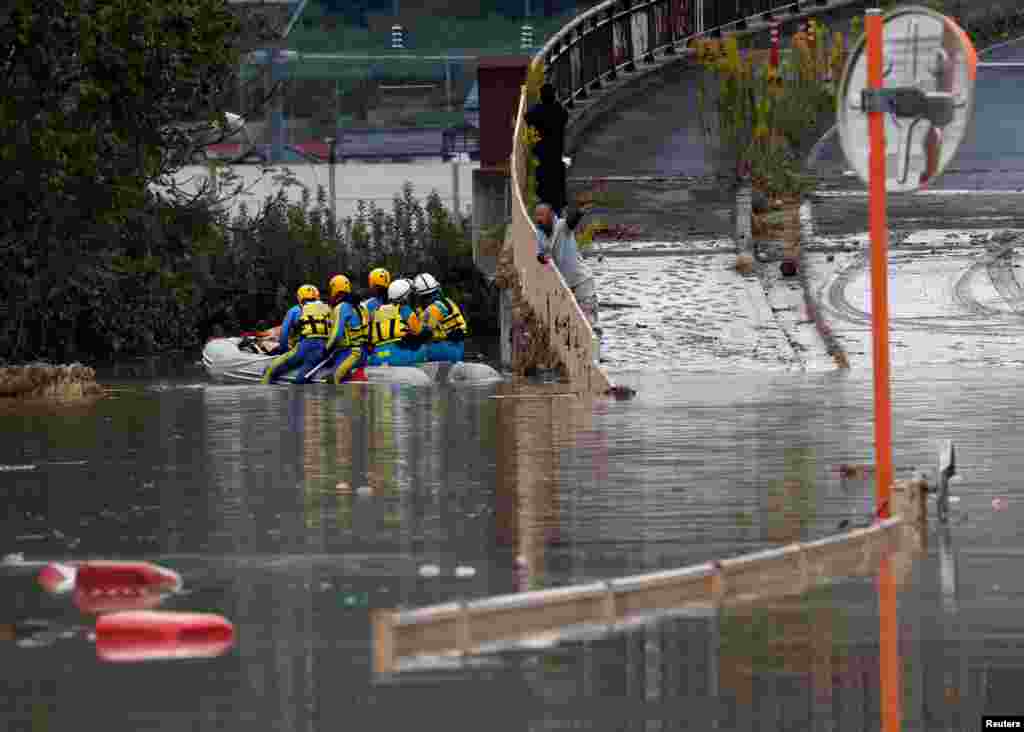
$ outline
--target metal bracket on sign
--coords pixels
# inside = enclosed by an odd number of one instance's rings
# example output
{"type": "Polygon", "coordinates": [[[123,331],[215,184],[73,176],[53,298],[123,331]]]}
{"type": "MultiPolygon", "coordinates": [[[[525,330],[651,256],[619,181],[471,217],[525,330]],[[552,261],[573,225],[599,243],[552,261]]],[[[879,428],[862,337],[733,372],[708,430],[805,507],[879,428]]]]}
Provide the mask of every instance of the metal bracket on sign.
{"type": "Polygon", "coordinates": [[[895,87],[879,89],[862,89],[862,110],[867,113],[877,112],[891,114],[899,118],[926,119],[935,127],[944,127],[952,122],[956,105],[953,94],[943,92],[927,92],[915,87],[895,87]]]}

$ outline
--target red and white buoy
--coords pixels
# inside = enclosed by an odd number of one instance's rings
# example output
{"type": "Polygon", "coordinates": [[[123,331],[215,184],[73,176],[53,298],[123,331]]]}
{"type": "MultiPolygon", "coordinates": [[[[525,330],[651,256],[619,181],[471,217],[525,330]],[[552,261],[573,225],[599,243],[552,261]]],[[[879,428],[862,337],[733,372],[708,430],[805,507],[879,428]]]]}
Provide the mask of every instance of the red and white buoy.
{"type": "Polygon", "coordinates": [[[64,594],[74,589],[76,576],[76,569],[73,565],[53,562],[42,568],[37,576],[37,581],[44,590],[52,594],[64,594]]]}
{"type": "Polygon", "coordinates": [[[153,660],[212,658],[225,654],[234,645],[235,633],[233,624],[220,615],[201,613],[150,611],[113,612],[97,619],[95,634],[95,643],[98,659],[108,662],[135,662],[153,660]]]}

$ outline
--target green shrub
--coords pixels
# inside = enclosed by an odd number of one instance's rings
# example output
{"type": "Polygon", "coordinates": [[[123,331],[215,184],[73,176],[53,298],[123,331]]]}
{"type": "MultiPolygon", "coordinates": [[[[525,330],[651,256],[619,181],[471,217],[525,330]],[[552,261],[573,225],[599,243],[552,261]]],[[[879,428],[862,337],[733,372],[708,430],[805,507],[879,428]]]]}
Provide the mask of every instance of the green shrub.
{"type": "Polygon", "coordinates": [[[846,37],[839,33],[830,34],[822,24],[811,21],[809,32],[795,34],[778,69],[756,61],[752,53],[742,53],[734,36],[723,41],[702,41],[697,46],[697,58],[708,72],[704,77],[715,80],[713,89],[702,84],[698,98],[705,132],[738,170],[749,170],[756,186],[775,196],[800,195],[811,183],[802,167],[802,159],[834,118],[836,84],[842,73],[847,55],[846,37]]]}

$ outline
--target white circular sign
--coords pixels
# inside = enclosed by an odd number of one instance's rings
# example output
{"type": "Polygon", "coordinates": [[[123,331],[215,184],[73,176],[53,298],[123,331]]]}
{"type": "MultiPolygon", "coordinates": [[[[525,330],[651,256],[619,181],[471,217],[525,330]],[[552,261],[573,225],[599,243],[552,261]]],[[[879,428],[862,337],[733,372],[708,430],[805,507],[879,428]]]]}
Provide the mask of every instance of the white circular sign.
{"type": "MultiPolygon", "coordinates": [[[[885,113],[885,142],[886,188],[887,192],[913,192],[938,178],[954,157],[965,136],[973,112],[977,54],[967,34],[951,19],[927,8],[903,7],[884,15],[883,36],[883,87],[887,94],[877,99],[885,113]]],[[[868,111],[862,92],[868,89],[866,35],[853,50],[837,94],[839,134],[843,150],[850,165],[865,183],[869,183],[870,140],[868,111]]]]}

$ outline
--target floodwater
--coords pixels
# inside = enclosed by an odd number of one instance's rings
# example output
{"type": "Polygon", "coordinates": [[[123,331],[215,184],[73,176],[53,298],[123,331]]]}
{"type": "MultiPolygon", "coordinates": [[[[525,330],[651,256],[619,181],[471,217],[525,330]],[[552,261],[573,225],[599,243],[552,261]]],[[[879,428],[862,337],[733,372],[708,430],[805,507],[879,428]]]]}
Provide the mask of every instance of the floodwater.
{"type": "MultiPolygon", "coordinates": [[[[94,406],[58,413],[0,414],[0,518],[0,644],[0,721],[6,730],[225,730],[310,732],[335,728],[486,730],[881,730],[887,678],[898,680],[899,730],[979,730],[981,715],[1024,713],[1018,690],[1024,647],[1021,621],[1024,488],[1017,484],[1024,434],[1015,428],[1024,400],[1015,253],[987,258],[987,243],[942,234],[943,246],[893,247],[894,451],[898,476],[935,466],[942,440],[955,440],[959,473],[949,526],[931,529],[924,558],[871,579],[851,580],[801,598],[661,620],[628,632],[500,653],[462,666],[430,665],[382,680],[371,673],[370,609],[412,607],[676,567],[829,534],[868,522],[874,503],[871,472],[838,469],[872,462],[871,391],[862,251],[811,252],[814,282],[855,367],[847,373],[811,370],[771,299],[732,274],[720,241],[669,243],[655,256],[608,256],[596,265],[613,377],[639,391],[631,402],[591,402],[561,395],[555,385],[419,389],[378,386],[292,388],[214,385],[187,363],[161,369],[122,367],[102,375],[114,393],[94,406]],[[34,579],[42,562],[91,558],[148,560],[181,574],[184,588],[158,607],[222,615],[236,627],[233,646],[221,656],[128,663],[103,661],[88,602],[44,592],[34,579]]],[[[891,206],[894,229],[1023,229],[1012,174],[999,197],[911,197],[891,206]]],[[[814,202],[820,237],[862,238],[864,201],[849,197],[814,202]]],[[[97,600],[127,609],[141,598],[114,594],[97,600]]],[[[975,142],[996,140],[995,128],[979,127],[975,142]]],[[[1001,76],[986,91],[1009,88],[1001,76]]],[[[383,166],[381,186],[395,181],[383,166]]]]}
{"type": "MultiPolygon", "coordinates": [[[[66,596],[48,595],[34,581],[36,569],[12,562],[0,567],[0,629],[5,729],[321,730],[355,723],[389,730],[429,720],[447,729],[560,729],[578,722],[591,729],[742,729],[878,729],[878,600],[871,581],[852,582],[805,599],[716,616],[672,619],[634,632],[493,657],[475,668],[418,670],[383,682],[372,675],[369,609],[415,606],[679,566],[835,532],[840,521],[864,525],[873,503],[871,478],[841,476],[836,466],[871,462],[870,381],[856,374],[633,372],[616,377],[640,390],[632,402],[592,402],[550,394],[553,388],[272,387],[214,385],[186,366],[160,378],[107,377],[115,393],[92,407],[57,415],[1,416],[0,491],[4,497],[2,554],[21,553],[25,562],[59,559],[113,558],[150,560],[181,574],[185,587],[159,607],[220,614],[236,625],[235,645],[222,657],[121,664],[100,661],[88,632],[93,620],[66,596]]],[[[897,472],[934,465],[940,440],[955,438],[964,482],[947,543],[959,554],[959,587],[940,576],[938,542],[900,583],[900,648],[905,668],[905,729],[971,729],[981,708],[1012,711],[1022,580],[1014,565],[1022,545],[1017,513],[1024,496],[1014,479],[1024,439],[1013,427],[1023,395],[1016,370],[964,372],[945,367],[898,376],[894,387],[897,472]],[[959,713],[967,726],[942,726],[959,713]]]]}

